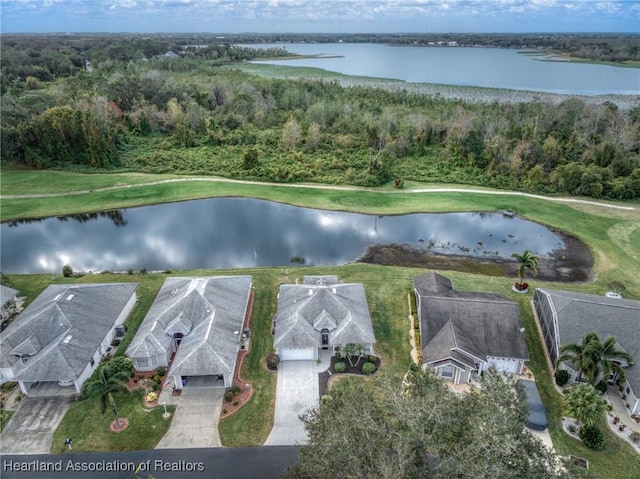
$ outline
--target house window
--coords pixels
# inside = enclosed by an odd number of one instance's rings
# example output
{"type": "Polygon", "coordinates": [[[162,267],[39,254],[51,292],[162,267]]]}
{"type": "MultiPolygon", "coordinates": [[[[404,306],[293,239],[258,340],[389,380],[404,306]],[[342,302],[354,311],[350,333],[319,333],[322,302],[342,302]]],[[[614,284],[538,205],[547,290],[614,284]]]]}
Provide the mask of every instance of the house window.
{"type": "Polygon", "coordinates": [[[140,367],[148,367],[149,363],[148,358],[136,358],[136,362],[139,368],[140,367]]]}
{"type": "Polygon", "coordinates": [[[446,366],[441,368],[440,369],[440,375],[442,378],[446,378],[450,379],[454,377],[454,367],[452,366],[446,366]]]}
{"type": "Polygon", "coordinates": [[[95,360],[92,358],[90,361],[90,365],[92,368],[95,364],[95,360]]]}

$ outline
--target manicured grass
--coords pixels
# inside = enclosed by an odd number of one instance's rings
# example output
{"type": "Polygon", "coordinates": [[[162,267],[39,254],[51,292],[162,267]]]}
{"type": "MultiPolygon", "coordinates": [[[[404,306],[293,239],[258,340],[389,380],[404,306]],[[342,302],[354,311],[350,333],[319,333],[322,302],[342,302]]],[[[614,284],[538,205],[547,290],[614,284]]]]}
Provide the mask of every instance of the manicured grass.
{"type": "MultiPolygon", "coordinates": [[[[533,288],[544,287],[600,294],[607,292],[609,281],[620,281],[626,286],[625,297],[640,298],[640,281],[637,276],[640,266],[640,215],[637,202],[630,205],[636,208],[630,211],[611,209],[589,204],[569,204],[503,194],[494,195],[473,193],[401,193],[386,187],[376,190],[341,190],[297,188],[286,186],[239,184],[220,182],[194,181],[122,189],[68,197],[33,200],[3,200],[2,219],[16,217],[17,212],[42,216],[212,196],[246,196],[268,199],[302,206],[383,214],[395,214],[424,211],[497,211],[514,208],[519,215],[573,234],[589,244],[595,259],[594,282],[584,284],[543,283],[533,279],[529,281],[533,288]]],[[[276,309],[277,286],[286,280],[282,268],[249,270],[177,272],[173,274],[252,274],[256,295],[252,318],[252,344],[243,366],[243,377],[254,384],[254,395],[247,405],[220,423],[220,432],[224,445],[231,446],[259,445],[266,439],[273,421],[276,375],[266,370],[264,359],[272,349],[271,320],[276,309]]],[[[455,288],[463,290],[501,292],[519,303],[525,327],[530,357],[529,365],[535,375],[550,418],[550,432],[557,452],[588,458],[593,470],[605,477],[638,477],[640,473],[640,456],[602,427],[609,439],[604,451],[590,451],[562,432],[560,421],[562,413],[560,397],[553,387],[551,375],[546,364],[529,302],[532,295],[518,295],[509,290],[514,279],[447,271],[442,274],[452,279],[455,288]]],[[[376,349],[388,371],[403,373],[409,364],[408,308],[407,295],[412,289],[412,277],[423,270],[354,264],[339,267],[315,268],[290,268],[288,282],[305,274],[336,274],[344,281],[364,283],[378,341],[376,349]]],[[[73,279],[43,275],[9,276],[10,284],[31,300],[51,282],[139,281],[139,303],[128,322],[127,342],[132,337],[154,298],[165,274],[117,275],[105,274],[73,279]]],[[[46,176],[31,180],[21,177],[22,194],[32,191],[64,191],[77,188],[84,180],[108,183],[107,179],[95,179],[98,175],[77,175],[46,189],[46,176]]],[[[6,185],[3,171],[3,195],[14,187],[6,185]]],[[[407,188],[434,186],[410,183],[407,188]]],[[[105,444],[105,451],[116,446],[105,444]]]]}
{"type": "MultiPolygon", "coordinates": [[[[129,427],[123,431],[116,433],[112,432],[109,427],[115,416],[109,407],[103,415],[101,411],[99,397],[73,403],[55,432],[50,453],[60,453],[68,451],[63,441],[70,436],[73,440],[73,448],[75,452],[102,451],[125,451],[153,449],[169,428],[173,415],[168,419],[163,418],[164,408],[159,406],[152,409],[145,408],[143,404],[143,390],[135,390],[130,395],[122,394],[113,394],[120,417],[128,419],[129,427]]],[[[167,410],[173,413],[175,406],[167,406],[167,410]]]]}

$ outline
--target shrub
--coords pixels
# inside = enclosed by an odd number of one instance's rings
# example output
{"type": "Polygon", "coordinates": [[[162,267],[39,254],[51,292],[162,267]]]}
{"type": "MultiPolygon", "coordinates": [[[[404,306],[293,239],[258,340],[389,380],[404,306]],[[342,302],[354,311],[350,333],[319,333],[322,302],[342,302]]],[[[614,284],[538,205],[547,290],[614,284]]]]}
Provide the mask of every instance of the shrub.
{"type": "Polygon", "coordinates": [[[568,371],[563,369],[560,369],[556,371],[555,376],[555,381],[558,386],[561,387],[565,386],[568,383],[569,379],[569,375],[568,371]]]}
{"type": "Polygon", "coordinates": [[[62,269],[62,273],[64,277],[72,277],[73,275],[73,270],[71,266],[67,264],[65,265],[64,265],[62,269]]]}
{"type": "Polygon", "coordinates": [[[346,363],[342,362],[336,362],[334,366],[334,371],[337,373],[344,373],[346,370],[346,363]]]}
{"type": "Polygon", "coordinates": [[[236,406],[240,403],[239,402],[238,400],[234,400],[232,404],[234,405],[232,406],[236,406]]]}
{"type": "Polygon", "coordinates": [[[134,370],[133,364],[131,360],[124,355],[120,355],[113,358],[106,364],[110,372],[115,374],[121,372],[126,372],[130,377],[134,370]]]}
{"type": "Polygon", "coordinates": [[[272,353],[267,356],[266,360],[268,369],[272,370],[276,370],[278,365],[280,361],[280,359],[278,355],[274,353],[272,353]]]}
{"type": "Polygon", "coordinates": [[[374,364],[376,364],[378,359],[377,356],[373,355],[369,355],[368,360],[370,362],[374,364]]]}
{"type": "Polygon", "coordinates": [[[595,387],[596,389],[597,390],[604,394],[605,393],[608,391],[608,384],[605,382],[607,381],[599,381],[595,387]]]}
{"type": "Polygon", "coordinates": [[[133,270],[132,268],[128,268],[127,271],[128,274],[131,275],[135,272],[133,270]]]}
{"type": "Polygon", "coordinates": [[[605,437],[602,431],[596,426],[582,426],[579,432],[579,436],[585,445],[591,449],[597,450],[602,448],[604,445],[605,437]]]}
{"type": "Polygon", "coordinates": [[[636,444],[639,444],[640,442],[640,432],[634,431],[629,435],[630,440],[636,444]]]}
{"type": "Polygon", "coordinates": [[[239,394],[241,391],[241,389],[239,385],[234,383],[230,389],[231,392],[235,395],[239,394]]]}
{"type": "Polygon", "coordinates": [[[226,414],[228,412],[226,408],[223,408],[222,411],[223,414],[226,414]]]}
{"type": "Polygon", "coordinates": [[[157,401],[159,396],[157,392],[150,392],[146,394],[145,400],[149,403],[151,403],[157,401]]]}
{"type": "Polygon", "coordinates": [[[232,401],[234,395],[233,394],[231,390],[226,390],[224,394],[224,399],[227,403],[228,402],[232,401]]]}
{"type": "Polygon", "coordinates": [[[162,388],[161,384],[159,383],[153,382],[151,387],[153,391],[160,392],[162,388]]]}
{"type": "Polygon", "coordinates": [[[158,376],[163,377],[166,373],[166,368],[164,367],[159,367],[157,370],[157,372],[158,376]]]}
{"type": "Polygon", "coordinates": [[[375,364],[374,364],[370,362],[365,362],[362,366],[361,370],[363,374],[368,375],[372,374],[375,372],[376,368],[375,364]]]}

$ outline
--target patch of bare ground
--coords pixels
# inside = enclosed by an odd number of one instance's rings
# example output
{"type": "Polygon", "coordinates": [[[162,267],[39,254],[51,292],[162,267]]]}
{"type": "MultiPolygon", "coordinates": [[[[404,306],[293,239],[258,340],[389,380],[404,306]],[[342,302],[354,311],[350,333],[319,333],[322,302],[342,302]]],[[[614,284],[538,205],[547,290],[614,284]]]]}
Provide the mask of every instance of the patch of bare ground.
{"type": "MultiPolygon", "coordinates": [[[[407,244],[379,244],[368,247],[365,254],[357,260],[362,263],[458,271],[491,276],[517,277],[517,271],[518,263],[512,259],[492,257],[482,257],[434,253],[423,247],[407,244]]],[[[554,250],[550,255],[542,257],[538,265],[537,279],[545,281],[570,282],[587,282],[593,279],[592,269],[594,262],[588,246],[577,238],[557,230],[553,232],[561,237],[565,245],[564,249],[554,250]]]]}

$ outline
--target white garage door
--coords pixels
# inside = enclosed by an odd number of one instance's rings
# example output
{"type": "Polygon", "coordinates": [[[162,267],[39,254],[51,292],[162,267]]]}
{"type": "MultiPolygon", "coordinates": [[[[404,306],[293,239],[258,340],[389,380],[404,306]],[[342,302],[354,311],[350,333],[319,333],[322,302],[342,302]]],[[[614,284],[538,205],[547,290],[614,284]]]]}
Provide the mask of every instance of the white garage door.
{"type": "Polygon", "coordinates": [[[281,360],[314,360],[314,348],[309,348],[307,349],[285,349],[281,350],[280,357],[281,360]]]}
{"type": "Polygon", "coordinates": [[[504,372],[513,373],[515,374],[518,363],[518,361],[512,360],[502,360],[494,359],[490,361],[490,365],[493,365],[497,371],[504,372]]]}

